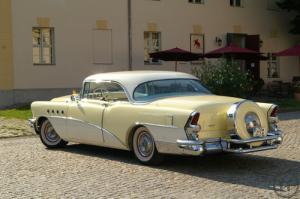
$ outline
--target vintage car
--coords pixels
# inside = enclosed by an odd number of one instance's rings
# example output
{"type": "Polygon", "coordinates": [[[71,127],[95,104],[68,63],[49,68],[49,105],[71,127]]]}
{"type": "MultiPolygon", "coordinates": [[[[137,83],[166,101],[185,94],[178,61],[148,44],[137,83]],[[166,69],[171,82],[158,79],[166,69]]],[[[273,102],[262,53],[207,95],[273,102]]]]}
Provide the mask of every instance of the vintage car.
{"type": "Polygon", "coordinates": [[[157,164],[162,160],[163,154],[176,154],[197,156],[208,153],[217,152],[246,153],[274,149],[283,141],[282,133],[277,127],[277,114],[278,108],[275,104],[259,103],[237,98],[214,95],[207,90],[196,77],[184,73],[165,71],[130,71],[124,72],[103,73],[90,76],[85,79],[80,94],[56,98],[49,101],[34,101],[31,106],[33,117],[29,122],[39,136],[43,144],[50,148],[63,147],[69,142],[88,144],[132,151],[140,162],[147,164],[157,164]]]}

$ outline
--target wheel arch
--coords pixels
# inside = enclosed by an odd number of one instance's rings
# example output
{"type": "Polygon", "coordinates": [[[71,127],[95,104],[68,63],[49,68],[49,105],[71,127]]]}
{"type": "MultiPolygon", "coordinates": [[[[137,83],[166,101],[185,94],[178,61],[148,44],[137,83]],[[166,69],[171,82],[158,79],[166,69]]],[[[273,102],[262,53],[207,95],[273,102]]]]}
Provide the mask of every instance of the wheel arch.
{"type": "Polygon", "coordinates": [[[48,118],[44,116],[39,116],[41,117],[37,118],[35,126],[35,130],[37,134],[40,134],[41,130],[41,127],[44,121],[48,120],[48,118]]]}
{"type": "Polygon", "coordinates": [[[141,127],[147,128],[147,127],[141,124],[135,123],[137,124],[132,125],[127,132],[127,139],[126,139],[129,150],[132,151],[133,149],[133,137],[136,130],[141,127]]]}

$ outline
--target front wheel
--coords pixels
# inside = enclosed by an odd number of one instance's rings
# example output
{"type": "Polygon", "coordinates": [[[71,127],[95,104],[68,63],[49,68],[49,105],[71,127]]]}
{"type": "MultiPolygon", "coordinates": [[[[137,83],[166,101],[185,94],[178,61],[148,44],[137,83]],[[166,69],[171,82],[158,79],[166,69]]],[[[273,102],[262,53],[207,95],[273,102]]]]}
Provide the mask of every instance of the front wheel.
{"type": "Polygon", "coordinates": [[[148,165],[156,165],[162,162],[163,158],[162,154],[159,154],[156,148],[154,140],[152,136],[148,130],[144,127],[139,127],[135,132],[133,138],[133,151],[137,159],[142,163],[148,165]]]}
{"type": "Polygon", "coordinates": [[[52,125],[49,121],[50,120],[45,120],[42,124],[41,128],[40,137],[41,140],[44,145],[48,148],[55,148],[64,147],[67,143],[67,142],[60,138],[60,137],[56,132],[52,125]]]}

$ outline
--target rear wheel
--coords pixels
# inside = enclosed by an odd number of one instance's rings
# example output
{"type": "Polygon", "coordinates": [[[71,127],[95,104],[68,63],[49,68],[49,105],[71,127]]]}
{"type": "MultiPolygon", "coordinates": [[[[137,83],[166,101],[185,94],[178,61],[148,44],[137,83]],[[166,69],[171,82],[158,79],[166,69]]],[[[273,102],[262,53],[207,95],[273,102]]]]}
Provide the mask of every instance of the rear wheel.
{"type": "Polygon", "coordinates": [[[60,137],[56,132],[52,125],[49,121],[50,120],[45,120],[42,124],[41,128],[40,137],[41,140],[44,145],[48,148],[55,148],[64,147],[67,143],[67,142],[60,138],[60,137]]]}
{"type": "Polygon", "coordinates": [[[137,159],[142,163],[148,165],[156,165],[162,162],[163,158],[163,155],[158,153],[157,149],[156,148],[154,140],[148,129],[144,127],[139,127],[135,132],[133,138],[133,151],[137,159]]]}

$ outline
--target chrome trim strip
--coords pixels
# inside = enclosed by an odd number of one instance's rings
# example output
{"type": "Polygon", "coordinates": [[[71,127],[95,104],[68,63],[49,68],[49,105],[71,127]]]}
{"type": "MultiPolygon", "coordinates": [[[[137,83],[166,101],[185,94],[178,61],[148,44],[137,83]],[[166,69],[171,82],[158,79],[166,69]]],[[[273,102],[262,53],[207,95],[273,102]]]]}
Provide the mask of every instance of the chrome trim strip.
{"type": "Polygon", "coordinates": [[[269,146],[265,146],[249,149],[241,149],[243,148],[237,149],[224,149],[222,150],[226,152],[237,153],[246,153],[255,152],[267,150],[275,149],[279,146],[277,145],[273,145],[269,146]]]}
{"type": "Polygon", "coordinates": [[[280,135],[270,135],[266,137],[252,138],[243,140],[233,139],[221,139],[224,141],[231,143],[240,144],[244,144],[256,142],[263,141],[275,140],[280,137],[282,136],[280,135]]]}
{"type": "Polygon", "coordinates": [[[94,124],[78,119],[71,117],[67,117],[53,116],[49,116],[47,117],[54,118],[65,119],[79,122],[83,123],[87,125],[92,126],[100,130],[103,137],[103,141],[105,144],[105,141],[103,133],[104,132],[108,133],[118,140],[124,147],[128,148],[124,142],[123,142],[116,136],[111,132],[106,129],[94,124]]]}
{"type": "Polygon", "coordinates": [[[203,141],[199,140],[198,141],[194,140],[177,140],[177,143],[179,147],[183,147],[187,145],[202,145],[205,143],[203,141]]]}
{"type": "Polygon", "coordinates": [[[36,119],[34,118],[30,119],[28,119],[28,123],[31,128],[35,128],[36,119]]]}
{"type": "Polygon", "coordinates": [[[242,104],[248,101],[252,101],[250,100],[243,100],[238,102],[237,102],[232,105],[231,106],[228,110],[227,113],[227,119],[228,121],[233,123],[234,125],[234,129],[236,132],[236,125],[237,127],[236,123],[237,122],[236,120],[236,116],[238,108],[242,105],[240,104],[242,104]]]}
{"type": "Polygon", "coordinates": [[[173,125],[164,125],[149,123],[144,123],[136,122],[135,125],[143,125],[147,126],[145,125],[153,126],[157,127],[170,128],[178,129],[179,128],[173,125]]]}

